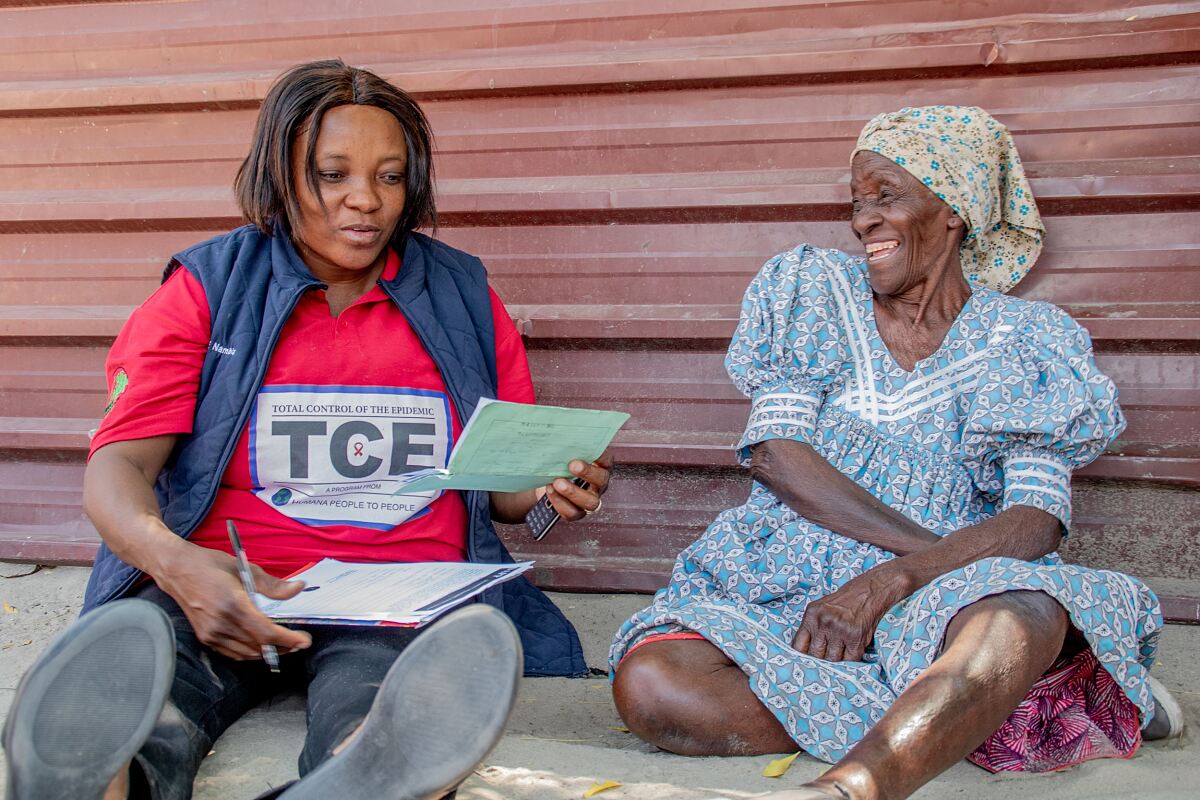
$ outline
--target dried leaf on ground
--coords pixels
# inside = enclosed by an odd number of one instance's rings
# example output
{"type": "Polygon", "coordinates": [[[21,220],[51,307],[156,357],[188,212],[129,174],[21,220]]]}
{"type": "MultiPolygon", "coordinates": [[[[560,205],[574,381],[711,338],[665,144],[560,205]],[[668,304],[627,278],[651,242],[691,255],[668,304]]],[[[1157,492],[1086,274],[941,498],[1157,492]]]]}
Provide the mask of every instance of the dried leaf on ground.
{"type": "Polygon", "coordinates": [[[762,772],[763,777],[776,778],[781,777],[789,770],[793,763],[800,754],[798,751],[797,753],[771,761],[762,772]]]}
{"type": "Polygon", "coordinates": [[[623,784],[616,781],[609,780],[595,783],[583,793],[582,797],[586,799],[608,790],[621,787],[623,784]]]}

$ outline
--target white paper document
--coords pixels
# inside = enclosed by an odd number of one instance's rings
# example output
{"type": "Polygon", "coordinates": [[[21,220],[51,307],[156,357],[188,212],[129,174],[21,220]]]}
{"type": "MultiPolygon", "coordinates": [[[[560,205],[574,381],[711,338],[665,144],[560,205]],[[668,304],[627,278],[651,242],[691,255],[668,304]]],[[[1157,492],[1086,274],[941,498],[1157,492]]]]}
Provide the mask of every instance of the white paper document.
{"type": "Polygon", "coordinates": [[[396,625],[421,626],[491,587],[516,577],[534,565],[532,561],[509,564],[484,564],[449,562],[365,564],[325,559],[290,578],[306,583],[305,589],[289,600],[274,600],[259,594],[255,597],[258,607],[269,617],[280,622],[323,624],[396,625]]]}

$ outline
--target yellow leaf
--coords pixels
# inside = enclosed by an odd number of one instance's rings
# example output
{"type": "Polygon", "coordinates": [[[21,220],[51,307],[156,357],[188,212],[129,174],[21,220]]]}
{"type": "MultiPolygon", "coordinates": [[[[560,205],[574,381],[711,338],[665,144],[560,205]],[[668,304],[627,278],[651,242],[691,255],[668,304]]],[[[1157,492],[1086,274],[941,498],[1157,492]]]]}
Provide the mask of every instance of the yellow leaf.
{"type": "Polygon", "coordinates": [[[1137,19],[1139,15],[1133,15],[1131,16],[1126,18],[1125,21],[1133,21],[1137,19]]]}
{"type": "Polygon", "coordinates": [[[18,613],[17,609],[11,605],[7,602],[3,602],[3,610],[5,614],[14,614],[18,613]]]}
{"type": "Polygon", "coordinates": [[[594,783],[589,789],[584,792],[582,796],[585,800],[605,791],[624,785],[616,781],[608,780],[606,781],[594,783]]]}
{"type": "Polygon", "coordinates": [[[609,730],[625,733],[630,733],[630,729],[624,726],[609,726],[609,730]]]}
{"type": "Polygon", "coordinates": [[[763,771],[762,776],[772,778],[779,778],[787,772],[795,760],[800,755],[800,751],[795,754],[771,761],[763,771]]]}

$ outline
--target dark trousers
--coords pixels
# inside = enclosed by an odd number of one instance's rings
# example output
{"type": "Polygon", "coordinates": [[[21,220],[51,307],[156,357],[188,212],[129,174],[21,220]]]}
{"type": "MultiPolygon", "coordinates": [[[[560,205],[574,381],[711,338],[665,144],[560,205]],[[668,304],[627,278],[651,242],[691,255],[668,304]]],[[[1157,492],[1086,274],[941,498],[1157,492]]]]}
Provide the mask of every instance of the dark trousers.
{"type": "Polygon", "coordinates": [[[323,762],[366,716],[379,686],[394,661],[417,633],[413,629],[315,626],[303,628],[313,635],[311,648],[281,657],[281,674],[272,674],[262,661],[232,661],[201,644],[177,602],[151,582],[135,593],[137,597],[154,603],[167,611],[175,631],[177,657],[171,697],[144,747],[136,754],[129,797],[156,800],[190,800],[193,782],[201,762],[221,734],[250,709],[282,689],[307,688],[307,733],[298,764],[301,777],[323,762]]]}

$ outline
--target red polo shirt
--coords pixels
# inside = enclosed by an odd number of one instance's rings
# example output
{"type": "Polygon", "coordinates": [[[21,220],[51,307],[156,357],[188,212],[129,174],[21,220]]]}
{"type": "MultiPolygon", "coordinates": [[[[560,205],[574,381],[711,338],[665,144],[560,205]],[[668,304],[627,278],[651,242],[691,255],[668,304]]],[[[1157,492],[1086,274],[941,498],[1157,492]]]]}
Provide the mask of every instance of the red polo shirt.
{"type": "MultiPolygon", "coordinates": [[[[221,481],[213,508],[189,540],[199,545],[229,551],[225,520],[235,520],[249,559],[280,578],[321,557],[356,562],[453,561],[466,559],[466,508],[458,491],[414,496],[393,493],[406,472],[430,466],[443,467],[462,427],[441,375],[403,314],[377,285],[334,318],[321,289],[305,292],[283,328],[249,419],[221,481]]],[[[221,343],[211,343],[208,305],[201,284],[184,269],[179,269],[127,321],[109,354],[106,367],[111,405],[91,443],[91,453],[112,442],[191,432],[201,365],[210,345],[219,356],[221,343]]],[[[534,394],[523,344],[500,299],[492,292],[499,400],[532,403],[534,394]]],[[[402,265],[392,252],[380,279],[394,279],[402,265]]]]}

